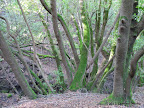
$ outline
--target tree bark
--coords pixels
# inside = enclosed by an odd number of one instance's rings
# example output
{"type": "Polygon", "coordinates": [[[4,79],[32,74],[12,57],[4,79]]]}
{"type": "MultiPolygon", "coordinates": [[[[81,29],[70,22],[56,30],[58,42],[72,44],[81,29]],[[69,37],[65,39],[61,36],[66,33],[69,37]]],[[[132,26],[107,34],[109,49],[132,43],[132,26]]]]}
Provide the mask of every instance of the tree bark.
{"type": "Polygon", "coordinates": [[[107,41],[110,35],[110,34],[114,27],[118,19],[120,14],[118,13],[114,22],[112,26],[105,37],[105,38],[100,46],[98,50],[95,54],[91,61],[90,62],[87,66],[87,69],[91,67],[90,66],[95,62],[93,61],[97,58],[103,47],[107,41]]]}
{"type": "MultiPolygon", "coordinates": [[[[140,21],[138,23],[134,17],[131,22],[130,33],[128,47],[128,49],[126,63],[126,67],[129,67],[129,64],[131,69],[130,61],[133,51],[133,47],[137,37],[138,37],[140,33],[144,28],[144,22],[143,24],[144,20],[144,13],[143,16],[142,16],[140,21]]],[[[126,71],[124,75],[125,76],[124,79],[125,95],[130,98],[131,98],[130,91],[131,93],[130,89],[131,85],[131,81],[133,77],[131,77],[129,73],[128,68],[124,71],[126,71]]],[[[135,0],[134,4],[133,5],[133,14],[136,14],[137,16],[138,12],[138,7],[137,9],[138,4],[138,0],[135,0]]],[[[131,63],[133,61],[132,59],[131,63]]],[[[136,63],[138,62],[136,61],[135,61],[136,63]]],[[[133,74],[135,74],[134,71],[133,74]]]]}
{"type": "Polygon", "coordinates": [[[37,55],[36,48],[35,44],[34,37],[30,28],[29,24],[27,20],[24,12],[22,8],[21,4],[19,0],[17,0],[18,4],[20,8],[25,22],[27,26],[30,33],[30,35],[32,39],[33,47],[34,51],[33,56],[34,54],[34,60],[36,63],[41,73],[41,74],[43,77],[46,83],[50,89],[50,93],[51,91],[54,92],[54,90],[51,86],[48,79],[47,78],[43,70],[42,65],[38,56],[37,55]]]}
{"type": "Polygon", "coordinates": [[[86,9],[86,5],[85,0],[79,0],[81,12],[82,23],[83,27],[82,26],[83,30],[83,45],[81,49],[80,48],[81,52],[80,50],[81,56],[79,66],[77,71],[74,77],[74,79],[70,87],[71,90],[76,90],[83,87],[84,86],[83,84],[83,80],[85,73],[87,64],[88,52],[89,45],[90,41],[90,30],[88,20],[88,15],[86,9]]]}
{"type": "Polygon", "coordinates": [[[57,37],[58,44],[62,58],[62,61],[65,67],[67,76],[68,78],[68,85],[70,86],[71,83],[73,79],[72,77],[72,73],[69,68],[68,65],[66,58],[65,52],[63,44],[62,39],[60,35],[57,21],[57,15],[56,4],[56,0],[51,0],[52,14],[53,28],[55,33],[56,39],[57,37]]]}
{"type": "Polygon", "coordinates": [[[131,83],[132,79],[134,76],[136,72],[137,67],[137,63],[140,58],[144,55],[144,46],[139,50],[138,50],[131,61],[130,68],[130,72],[126,82],[126,90],[125,88],[126,92],[126,96],[130,98],[131,98],[130,92],[131,93],[130,91],[131,87],[131,83]]]}
{"type": "Polygon", "coordinates": [[[21,70],[19,66],[18,65],[18,64],[9,48],[4,38],[1,33],[1,30],[0,32],[0,48],[3,54],[3,56],[6,62],[11,66],[12,70],[13,71],[18,82],[20,86],[25,94],[26,95],[30,98],[36,98],[36,94],[35,93],[32,89],[28,83],[21,70]]]}
{"type": "Polygon", "coordinates": [[[23,55],[18,42],[15,35],[12,35],[10,32],[10,26],[7,20],[8,19],[3,18],[5,17],[0,16],[1,19],[5,20],[5,21],[7,25],[7,31],[9,35],[13,38],[16,44],[16,46],[18,50],[20,56],[23,62],[23,64],[25,67],[27,71],[29,76],[30,76],[30,79],[32,82],[37,91],[39,91],[42,95],[42,92],[38,86],[36,84],[30,72],[29,66],[28,65],[24,59],[23,55]]]}
{"type": "MultiPolygon", "coordinates": [[[[75,61],[78,68],[78,66],[80,61],[78,56],[77,51],[75,47],[73,39],[67,26],[67,25],[63,19],[59,14],[55,14],[57,15],[57,18],[60,22],[63,28],[70,43],[74,56],[75,61]]],[[[48,12],[52,15],[52,11],[47,5],[45,1],[46,0],[40,0],[41,3],[48,12]]]]}
{"type": "MultiPolygon", "coordinates": [[[[66,86],[66,85],[64,81],[64,72],[63,74],[61,64],[58,53],[54,45],[54,43],[49,30],[47,25],[45,21],[44,20],[43,15],[42,17],[41,13],[39,13],[39,17],[41,18],[43,25],[45,28],[47,32],[48,37],[51,47],[53,54],[54,55],[57,66],[57,68],[59,72],[61,75],[59,76],[60,78],[60,82],[62,82],[62,85],[65,90],[66,86]]],[[[47,21],[48,21],[48,20],[47,19],[47,21]]]]}
{"type": "Polygon", "coordinates": [[[131,0],[122,0],[122,2],[120,12],[120,17],[121,19],[119,23],[119,36],[117,41],[116,54],[116,64],[114,74],[114,81],[113,96],[116,97],[123,97],[124,93],[123,82],[123,76],[125,68],[126,57],[128,48],[128,44],[130,29],[131,20],[132,16],[133,8],[133,1],[131,0]]]}

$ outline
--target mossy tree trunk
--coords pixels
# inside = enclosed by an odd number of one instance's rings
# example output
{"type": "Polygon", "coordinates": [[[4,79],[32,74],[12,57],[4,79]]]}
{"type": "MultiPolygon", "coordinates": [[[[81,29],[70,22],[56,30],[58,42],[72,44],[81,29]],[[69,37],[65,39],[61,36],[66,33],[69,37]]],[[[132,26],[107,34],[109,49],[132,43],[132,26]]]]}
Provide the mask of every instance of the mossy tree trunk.
{"type": "Polygon", "coordinates": [[[19,55],[18,56],[21,60],[26,69],[27,72],[30,77],[30,79],[32,82],[37,91],[42,94],[42,91],[40,89],[36,84],[30,72],[28,65],[24,59],[23,55],[18,42],[15,35],[12,35],[10,32],[10,26],[8,21],[6,20],[8,19],[3,18],[5,17],[0,16],[1,19],[5,20],[5,21],[7,25],[7,31],[9,35],[13,38],[16,44],[17,50],[18,48],[19,55]]]}
{"type": "Polygon", "coordinates": [[[83,31],[83,45],[81,50],[81,54],[79,66],[77,71],[74,77],[74,79],[70,87],[71,90],[76,90],[83,87],[83,79],[85,74],[87,63],[88,50],[89,46],[90,38],[90,30],[88,21],[87,17],[88,18],[86,10],[86,7],[85,0],[79,0],[80,5],[81,7],[81,11],[80,9],[82,18],[82,23],[83,27],[82,25],[83,31]]]}
{"type": "MultiPolygon", "coordinates": [[[[101,2],[102,4],[101,0],[100,0],[99,7],[99,8],[96,12],[95,25],[95,40],[96,44],[95,49],[97,51],[101,43],[99,42],[100,36],[100,30],[101,16],[101,2]]],[[[93,81],[98,70],[98,58],[99,57],[95,58],[93,68],[91,74],[90,72],[91,81],[93,81]]],[[[91,82],[87,85],[91,86],[93,82],[91,82]]],[[[94,57],[94,52],[92,52],[92,57],[94,57]]]]}
{"type": "Polygon", "coordinates": [[[60,77],[59,75],[60,79],[60,83],[61,82],[64,89],[66,88],[66,86],[64,80],[64,73],[63,75],[61,64],[58,53],[54,45],[54,43],[49,30],[48,27],[48,26],[44,20],[44,18],[41,14],[40,12],[39,15],[40,19],[41,18],[43,25],[45,28],[47,32],[48,37],[51,47],[53,54],[55,58],[56,63],[58,71],[60,72],[60,77]]]}
{"type": "Polygon", "coordinates": [[[42,64],[37,54],[35,42],[35,40],[31,30],[28,22],[26,18],[26,16],[22,8],[21,4],[19,0],[17,0],[17,2],[21,11],[25,22],[28,28],[32,41],[34,53],[33,54],[33,58],[39,69],[40,74],[41,74],[49,88],[51,89],[49,89],[50,91],[48,92],[54,92],[54,90],[50,84],[50,83],[46,76],[42,67],[42,64]]]}
{"type": "MultiPolygon", "coordinates": [[[[126,64],[127,62],[126,66],[128,67],[130,64],[130,73],[127,68],[126,71],[127,72],[125,76],[126,76],[124,81],[125,81],[124,85],[125,89],[125,96],[130,99],[132,98],[131,92],[130,88],[131,90],[131,82],[134,77],[135,73],[136,73],[136,69],[137,63],[141,56],[143,56],[143,47],[136,53],[132,59],[133,60],[129,60],[131,59],[131,56],[133,52],[133,47],[137,37],[138,37],[140,33],[144,28],[144,13],[143,16],[142,16],[140,21],[138,22],[134,19],[136,18],[133,18],[131,23],[130,34],[128,48],[127,58],[126,61],[127,59],[126,64]]],[[[133,10],[133,14],[137,14],[136,15],[138,14],[138,10],[137,8],[138,4],[138,0],[135,0],[134,5],[132,6],[134,6],[133,10]]]]}
{"type": "Polygon", "coordinates": [[[57,17],[56,3],[56,0],[51,0],[52,14],[53,28],[55,33],[56,39],[57,37],[58,44],[62,58],[62,61],[65,67],[67,76],[68,78],[68,85],[70,86],[71,83],[73,79],[72,77],[72,73],[68,65],[65,52],[63,43],[62,38],[59,31],[57,19],[58,15],[57,17]]]}
{"type": "MultiPolygon", "coordinates": [[[[56,14],[57,16],[57,18],[60,22],[63,28],[70,43],[74,57],[77,68],[79,64],[79,59],[76,48],[74,42],[74,41],[71,35],[67,25],[65,21],[61,15],[60,14],[56,14]]],[[[48,5],[46,4],[45,0],[40,0],[41,3],[46,10],[52,15],[52,11],[48,5]]]]}
{"type": "Polygon", "coordinates": [[[12,53],[9,47],[1,33],[1,30],[0,33],[0,48],[3,54],[3,56],[6,62],[11,66],[12,70],[13,71],[18,82],[20,86],[25,94],[26,95],[30,98],[34,99],[35,97],[36,99],[36,95],[35,93],[30,86],[22,72],[19,66],[12,53]]]}

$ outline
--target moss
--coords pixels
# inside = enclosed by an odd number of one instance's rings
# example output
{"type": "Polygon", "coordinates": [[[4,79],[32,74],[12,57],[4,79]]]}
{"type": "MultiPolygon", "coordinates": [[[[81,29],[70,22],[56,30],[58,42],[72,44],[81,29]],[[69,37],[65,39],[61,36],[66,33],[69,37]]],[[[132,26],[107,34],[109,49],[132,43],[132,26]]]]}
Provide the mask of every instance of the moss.
{"type": "Polygon", "coordinates": [[[80,31],[78,23],[77,24],[75,17],[74,19],[74,23],[76,27],[77,31],[78,38],[80,43],[79,46],[81,49],[82,45],[82,41],[80,31]]]}
{"type": "Polygon", "coordinates": [[[87,85],[86,86],[87,90],[91,90],[91,88],[94,82],[93,81],[89,81],[87,85]]]}
{"type": "Polygon", "coordinates": [[[102,105],[119,105],[124,103],[124,98],[122,96],[118,97],[113,96],[113,94],[110,95],[110,96],[102,100],[99,104],[102,105]]]}
{"type": "Polygon", "coordinates": [[[24,76],[24,75],[20,70],[20,75],[21,77],[24,81],[29,91],[28,93],[30,93],[25,95],[29,95],[27,96],[31,99],[36,99],[37,97],[37,95],[32,89],[28,82],[24,76]]]}
{"type": "Polygon", "coordinates": [[[44,95],[48,94],[46,90],[46,88],[49,88],[47,87],[49,86],[45,87],[37,75],[31,70],[30,71],[32,75],[36,80],[37,81],[39,86],[40,86],[42,90],[44,95]]]}
{"type": "MultiPolygon", "coordinates": [[[[53,40],[53,39],[48,28],[47,24],[44,20],[44,16],[40,15],[42,14],[40,12],[39,15],[42,20],[43,25],[45,28],[47,32],[47,36],[50,42],[51,47],[53,55],[54,55],[57,66],[58,70],[61,75],[62,76],[58,76],[60,77],[60,82],[62,82],[62,84],[60,84],[64,87],[62,88],[66,88],[66,85],[64,81],[64,76],[62,70],[61,63],[60,65],[60,60],[59,56],[58,51],[55,46],[53,40]]],[[[45,58],[44,56],[43,58],[45,58]]],[[[63,20],[63,19],[62,18],[62,20],[63,20]]]]}
{"type": "Polygon", "coordinates": [[[8,93],[8,90],[2,90],[1,93],[8,93]]]}
{"type": "MultiPolygon", "coordinates": [[[[36,54],[40,57],[38,58],[55,58],[55,56],[48,55],[38,54],[36,54]]],[[[26,50],[21,50],[26,53],[30,53],[33,54],[34,52],[26,50]]]]}
{"type": "Polygon", "coordinates": [[[115,97],[112,93],[110,96],[102,100],[99,104],[102,105],[122,105],[122,104],[127,106],[131,106],[130,105],[135,103],[133,99],[131,98],[126,98],[123,96],[119,96],[115,97]]]}
{"type": "Polygon", "coordinates": [[[98,67],[98,59],[97,57],[94,61],[94,64],[92,72],[90,73],[91,81],[93,81],[94,84],[96,73],[97,75],[98,67]]]}
{"type": "Polygon", "coordinates": [[[76,90],[84,86],[83,85],[82,83],[85,72],[85,71],[87,64],[87,51],[84,45],[83,47],[84,51],[83,49],[82,53],[79,66],[74,78],[74,79],[70,87],[71,90],[76,90]]]}
{"type": "Polygon", "coordinates": [[[90,33],[89,24],[87,18],[88,18],[87,15],[88,15],[85,8],[86,6],[84,2],[83,1],[81,13],[82,17],[83,33],[83,38],[84,36],[83,41],[84,43],[81,49],[80,50],[81,58],[80,56],[80,61],[77,72],[76,73],[73,81],[72,82],[71,87],[70,85],[70,90],[76,90],[83,87],[84,86],[83,84],[83,80],[85,73],[87,64],[87,60],[88,52],[87,48],[89,48],[90,38],[90,33]]]}
{"type": "Polygon", "coordinates": [[[12,97],[12,94],[8,94],[7,97],[8,98],[12,97]]]}

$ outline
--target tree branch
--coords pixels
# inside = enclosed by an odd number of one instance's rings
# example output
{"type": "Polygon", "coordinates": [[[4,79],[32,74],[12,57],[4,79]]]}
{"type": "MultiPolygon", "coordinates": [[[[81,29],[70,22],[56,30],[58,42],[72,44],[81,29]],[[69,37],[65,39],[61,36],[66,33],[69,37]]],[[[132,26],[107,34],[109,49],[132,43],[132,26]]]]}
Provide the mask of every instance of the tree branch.
{"type": "Polygon", "coordinates": [[[134,56],[135,57],[131,60],[130,69],[130,73],[129,74],[131,78],[133,78],[136,72],[137,64],[138,60],[144,55],[144,46],[139,50],[138,50],[134,56]]]}
{"type": "Polygon", "coordinates": [[[102,43],[98,50],[95,54],[91,61],[87,67],[87,69],[91,66],[96,58],[97,58],[103,47],[107,41],[110,35],[110,34],[114,27],[118,19],[120,14],[118,13],[114,22],[112,26],[105,37],[105,38],[102,43]]]}
{"type": "Polygon", "coordinates": [[[13,38],[16,44],[16,46],[18,50],[20,56],[23,61],[23,65],[24,65],[29,75],[32,82],[37,90],[42,94],[42,92],[38,86],[36,84],[30,72],[29,67],[25,60],[24,59],[23,55],[18,42],[15,35],[12,35],[10,32],[10,27],[9,23],[6,18],[5,18],[1,16],[0,17],[1,19],[5,20],[7,27],[7,31],[9,35],[13,38]]]}
{"type": "MultiPolygon", "coordinates": [[[[73,39],[67,26],[65,22],[62,17],[58,14],[57,13],[57,18],[60,22],[63,28],[70,43],[73,53],[75,61],[78,67],[80,61],[78,56],[77,51],[75,47],[73,39]]],[[[41,3],[46,10],[52,15],[52,11],[47,5],[45,1],[46,0],[40,0],[41,3]]]]}

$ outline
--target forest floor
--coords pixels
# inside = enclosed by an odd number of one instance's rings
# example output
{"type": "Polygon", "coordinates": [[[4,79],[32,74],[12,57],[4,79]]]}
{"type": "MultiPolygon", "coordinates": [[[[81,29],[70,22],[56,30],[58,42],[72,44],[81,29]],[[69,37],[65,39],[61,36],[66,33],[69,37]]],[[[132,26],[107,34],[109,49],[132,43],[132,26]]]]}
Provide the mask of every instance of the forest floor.
{"type": "Polygon", "coordinates": [[[135,89],[137,90],[136,91],[133,95],[133,99],[135,100],[136,104],[132,104],[131,106],[117,105],[98,105],[98,104],[100,101],[108,96],[108,94],[89,93],[71,92],[70,91],[66,93],[62,94],[53,94],[45,96],[39,96],[39,98],[32,100],[31,100],[26,97],[19,98],[18,96],[13,94],[12,97],[6,98],[8,97],[7,95],[9,94],[0,94],[1,99],[0,100],[1,103],[3,107],[1,108],[144,108],[144,87],[139,87],[135,89]]]}
{"type": "MultiPolygon", "coordinates": [[[[137,87],[135,92],[133,95],[133,99],[135,100],[136,104],[134,104],[128,107],[127,105],[127,107],[123,105],[98,105],[98,103],[103,99],[110,95],[108,94],[90,93],[89,92],[85,93],[81,93],[80,91],[74,92],[68,91],[62,94],[52,94],[45,96],[47,95],[39,95],[39,98],[32,100],[31,100],[24,96],[20,97],[18,95],[14,94],[11,95],[13,96],[9,96],[9,93],[0,93],[0,108],[2,107],[3,108],[144,108],[144,87],[137,87]]],[[[54,71],[57,69],[56,66],[55,62],[53,58],[50,58],[46,59],[42,59],[43,67],[47,75],[52,74],[50,75],[54,75],[54,71]]],[[[11,71],[9,66],[8,68],[4,61],[2,62],[5,69],[7,69],[7,72],[11,71]]],[[[12,73],[8,73],[11,78],[12,82],[14,82],[14,75],[11,75],[14,73],[10,72],[12,73]]],[[[28,63],[30,62],[28,58],[26,57],[25,59],[27,62],[28,63]]],[[[42,54],[47,54],[47,52],[43,52],[42,54]]],[[[35,72],[37,69],[38,68],[35,68],[35,72]]],[[[64,72],[65,74],[65,70],[63,70],[64,72]]],[[[29,64],[30,66],[32,65],[30,64],[29,64]]],[[[38,52],[40,52],[39,50],[38,52]]]]}

